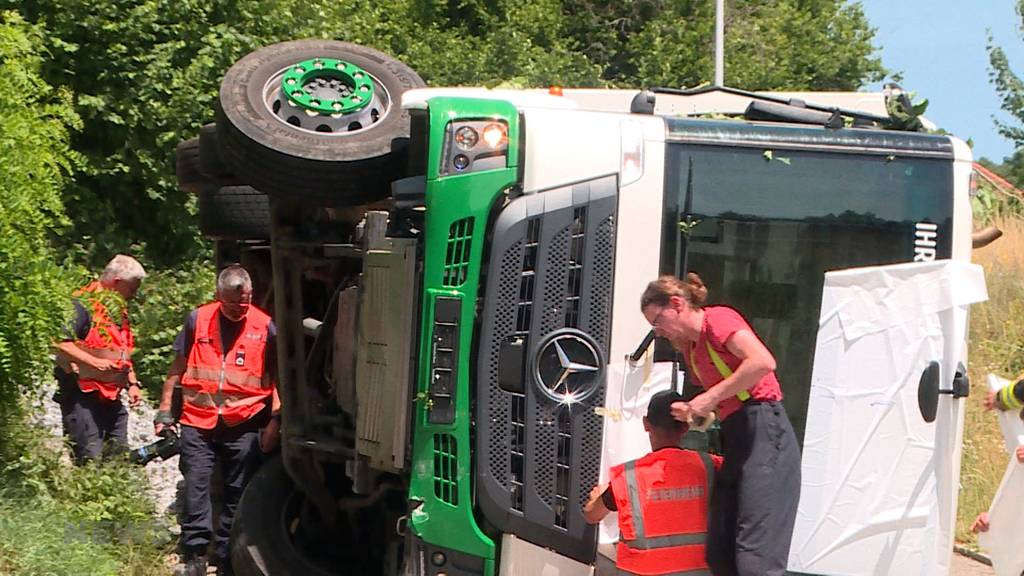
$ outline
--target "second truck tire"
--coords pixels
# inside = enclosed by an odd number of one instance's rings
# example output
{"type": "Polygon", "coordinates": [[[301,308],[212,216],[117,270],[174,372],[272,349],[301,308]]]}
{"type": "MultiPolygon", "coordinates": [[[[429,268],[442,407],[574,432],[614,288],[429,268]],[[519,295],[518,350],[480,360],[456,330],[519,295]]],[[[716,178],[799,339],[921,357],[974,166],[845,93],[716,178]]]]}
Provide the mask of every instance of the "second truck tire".
{"type": "Polygon", "coordinates": [[[287,508],[295,495],[295,487],[286,472],[280,458],[274,458],[262,466],[246,487],[236,513],[231,536],[231,555],[233,571],[239,576],[335,576],[341,572],[326,569],[310,559],[293,544],[289,528],[295,522],[288,519],[287,508]]]}
{"type": "Polygon", "coordinates": [[[205,187],[199,191],[199,227],[204,236],[217,240],[270,240],[270,218],[269,199],[266,195],[248,186],[225,186],[220,188],[212,187],[205,187]]]}

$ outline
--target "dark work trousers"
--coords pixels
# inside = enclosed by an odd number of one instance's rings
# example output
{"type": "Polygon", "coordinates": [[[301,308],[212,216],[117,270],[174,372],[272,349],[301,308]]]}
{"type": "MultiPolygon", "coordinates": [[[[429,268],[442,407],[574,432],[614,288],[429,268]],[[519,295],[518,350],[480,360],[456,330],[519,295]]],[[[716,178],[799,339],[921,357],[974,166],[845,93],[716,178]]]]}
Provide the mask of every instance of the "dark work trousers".
{"type": "Polygon", "coordinates": [[[716,576],[781,576],[785,574],[800,493],[801,461],[795,435],[781,402],[765,402],[749,401],[738,411],[727,417],[721,424],[724,462],[722,470],[716,476],[711,503],[706,554],[709,566],[716,576]]]}
{"type": "Polygon", "coordinates": [[[221,562],[229,559],[228,543],[235,512],[244,488],[260,464],[259,430],[254,418],[235,427],[230,427],[221,422],[212,430],[203,430],[185,425],[181,426],[179,467],[186,483],[181,521],[181,543],[186,556],[204,555],[212,538],[214,542],[214,561],[221,562]],[[213,527],[213,513],[210,495],[210,489],[215,465],[220,465],[224,487],[221,513],[215,535],[213,527]]]}
{"type": "Polygon", "coordinates": [[[112,455],[124,453],[127,449],[127,429],[128,411],[120,399],[108,400],[97,391],[86,393],[80,391],[74,378],[67,383],[63,383],[55,399],[60,403],[64,433],[70,440],[76,465],[81,465],[88,461],[98,459],[105,454],[112,455]]]}

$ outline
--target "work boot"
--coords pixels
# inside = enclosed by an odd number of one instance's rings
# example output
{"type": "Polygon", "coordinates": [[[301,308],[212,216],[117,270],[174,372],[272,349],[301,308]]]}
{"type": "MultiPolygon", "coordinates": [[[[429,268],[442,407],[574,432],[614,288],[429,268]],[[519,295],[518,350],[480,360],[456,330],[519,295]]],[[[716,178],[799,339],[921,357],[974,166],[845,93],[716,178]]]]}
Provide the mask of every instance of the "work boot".
{"type": "Polygon", "coordinates": [[[198,556],[194,556],[186,560],[183,576],[206,576],[208,561],[206,555],[200,555],[198,556]]]}

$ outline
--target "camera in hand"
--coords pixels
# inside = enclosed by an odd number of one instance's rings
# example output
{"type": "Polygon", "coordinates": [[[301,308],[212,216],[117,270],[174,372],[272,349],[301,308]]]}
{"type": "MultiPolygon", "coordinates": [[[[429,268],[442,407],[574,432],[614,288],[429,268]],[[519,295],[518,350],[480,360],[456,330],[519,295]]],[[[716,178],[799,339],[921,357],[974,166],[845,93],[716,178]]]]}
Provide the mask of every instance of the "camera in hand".
{"type": "Polygon", "coordinates": [[[179,453],[179,437],[171,427],[167,426],[160,431],[160,437],[157,441],[134,449],[129,452],[129,461],[135,464],[145,465],[158,457],[165,460],[179,453]]]}

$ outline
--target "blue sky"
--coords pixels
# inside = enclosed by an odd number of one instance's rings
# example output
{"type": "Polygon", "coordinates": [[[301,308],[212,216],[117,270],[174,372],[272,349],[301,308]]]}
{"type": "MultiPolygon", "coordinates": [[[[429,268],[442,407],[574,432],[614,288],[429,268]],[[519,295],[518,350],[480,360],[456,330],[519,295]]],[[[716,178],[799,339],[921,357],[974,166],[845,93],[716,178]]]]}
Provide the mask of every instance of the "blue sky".
{"type": "MultiPolygon", "coordinates": [[[[1018,76],[1024,77],[1024,40],[1018,35],[1017,26],[1020,22],[1014,10],[1015,0],[861,0],[864,10],[872,26],[876,28],[875,44],[887,69],[904,73],[903,87],[930,101],[925,115],[941,127],[962,138],[973,140],[975,158],[985,157],[998,162],[1013,152],[1013,144],[998,134],[992,120],[993,114],[1005,121],[1010,118],[1000,110],[1000,103],[988,78],[987,34],[990,30],[996,43],[1002,46],[1018,76]]],[[[881,83],[867,88],[880,89],[881,83]]]]}

